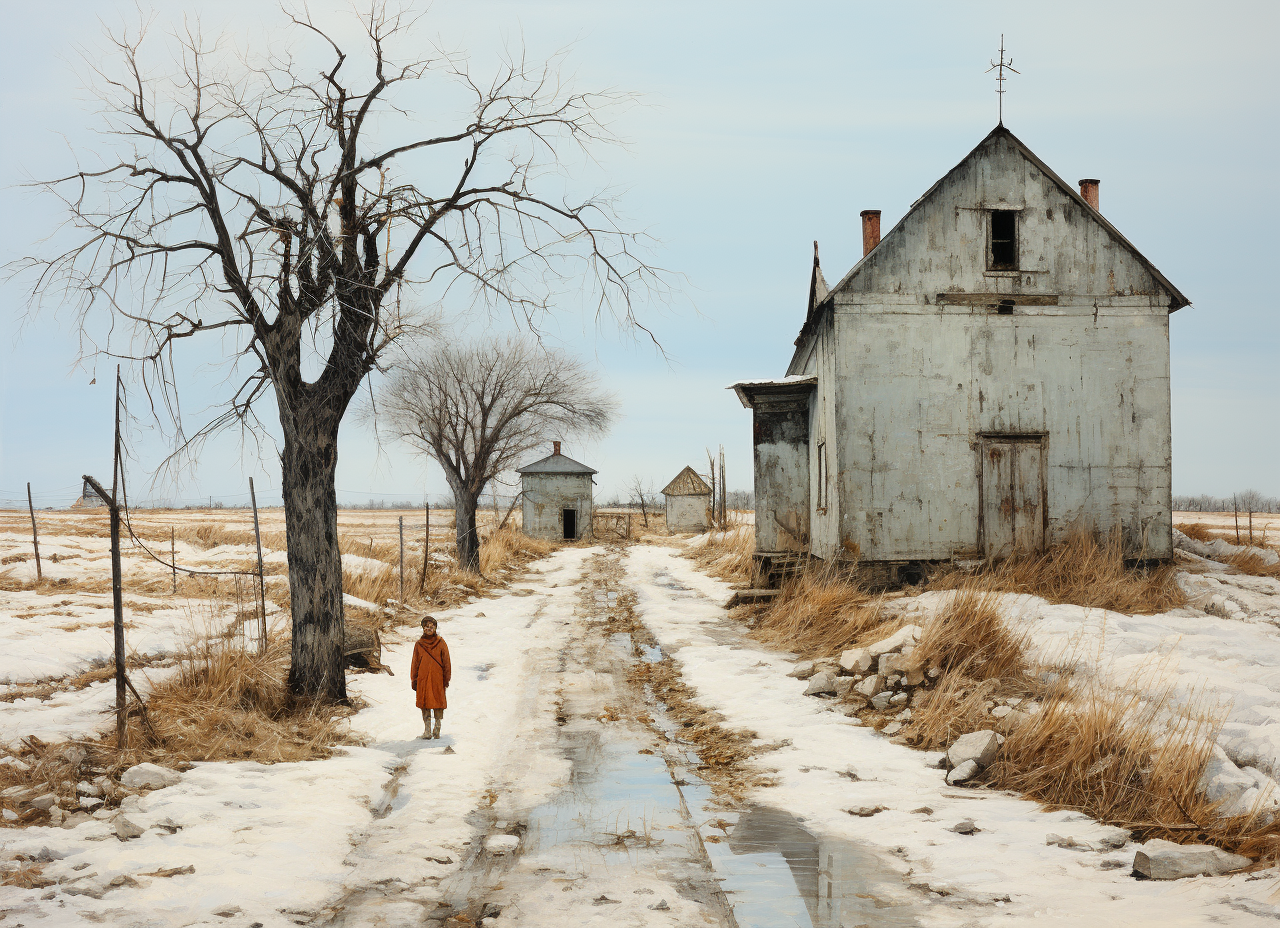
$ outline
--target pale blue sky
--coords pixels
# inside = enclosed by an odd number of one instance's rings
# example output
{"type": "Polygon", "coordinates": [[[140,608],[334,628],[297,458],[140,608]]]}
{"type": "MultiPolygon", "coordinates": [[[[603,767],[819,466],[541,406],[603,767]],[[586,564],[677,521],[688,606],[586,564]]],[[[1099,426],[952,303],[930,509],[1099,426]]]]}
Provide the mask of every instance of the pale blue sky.
{"type": "MultiPolygon", "coordinates": [[[[1006,98],[1006,123],[1064,178],[1100,177],[1102,210],[1194,303],[1172,321],[1175,493],[1223,493],[1249,486],[1279,495],[1276,361],[1280,337],[1271,259],[1277,249],[1277,8],[1274,3],[747,3],[436,0],[426,18],[426,32],[471,49],[474,69],[484,73],[501,43],[522,35],[535,56],[574,43],[569,58],[581,84],[636,90],[646,101],[618,126],[630,146],[603,154],[601,176],[626,189],[623,210],[662,241],[655,260],[687,276],[684,306],[642,309],[671,358],[566,312],[553,337],[594,360],[622,404],[622,417],[607,439],[565,451],[599,468],[600,492],[607,498],[635,472],[661,486],[686,463],[705,467],[704,447],[725,444],[732,488],[750,487],[750,416],[724,387],[736,380],[782,374],[803,315],[812,240],[820,240],[827,279],[838,279],[860,256],[859,209],[880,208],[886,229],[996,124],[994,80],[984,72],[1002,33],[1017,69],[1006,98]]],[[[82,472],[110,472],[110,378],[72,370],[78,344],[65,319],[46,314],[18,332],[24,292],[0,283],[0,499],[13,499],[30,479],[42,503],[69,503],[82,472]]],[[[0,39],[3,176],[14,182],[70,166],[67,145],[93,144],[88,107],[74,70],[75,46],[97,41],[100,17],[117,21],[133,4],[61,0],[21,4],[4,0],[6,27],[0,39]]],[[[379,451],[370,432],[351,421],[342,433],[338,484],[344,501],[444,492],[442,475],[393,446],[379,451]]],[[[253,475],[262,498],[279,498],[275,451],[244,455],[233,435],[209,447],[180,487],[154,494],[237,499],[253,475]]],[[[55,206],[14,185],[0,191],[2,259],[27,254],[59,218],[55,206]]],[[[271,4],[231,1],[214,4],[159,3],[162,24],[199,11],[207,32],[227,27],[251,37],[279,34],[280,15],[271,4]]],[[[225,346],[211,344],[183,361],[192,377],[184,408],[195,416],[212,395],[201,365],[225,346]]],[[[131,469],[135,497],[144,496],[146,473],[164,453],[159,435],[138,434],[131,469]]]]}

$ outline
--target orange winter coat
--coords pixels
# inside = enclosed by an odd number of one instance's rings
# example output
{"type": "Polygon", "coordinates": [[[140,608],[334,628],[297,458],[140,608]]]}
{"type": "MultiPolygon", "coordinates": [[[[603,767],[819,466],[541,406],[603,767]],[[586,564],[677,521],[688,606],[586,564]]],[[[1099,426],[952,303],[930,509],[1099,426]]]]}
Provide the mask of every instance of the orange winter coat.
{"type": "Polygon", "coordinates": [[[416,704],[419,709],[446,709],[446,690],[450,683],[451,669],[449,650],[443,638],[437,634],[432,640],[422,637],[416,643],[412,654],[410,678],[412,686],[416,693],[416,704]]]}

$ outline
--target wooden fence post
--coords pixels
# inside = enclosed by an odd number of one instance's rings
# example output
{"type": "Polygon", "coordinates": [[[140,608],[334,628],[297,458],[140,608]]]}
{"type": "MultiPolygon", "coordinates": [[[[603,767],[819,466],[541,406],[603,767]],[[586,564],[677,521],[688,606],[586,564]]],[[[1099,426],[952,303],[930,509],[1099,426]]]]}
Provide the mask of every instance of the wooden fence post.
{"type": "Polygon", "coordinates": [[[254,526],[257,555],[257,565],[260,613],[259,630],[260,637],[259,648],[259,654],[265,653],[267,642],[267,629],[265,609],[265,592],[264,569],[258,512],[253,478],[249,477],[249,481],[251,500],[253,510],[254,526]]]}
{"type": "Polygon", "coordinates": [[[30,482],[27,482],[27,490],[33,537],[33,543],[37,573],[37,581],[42,580],[42,570],[38,542],[37,526],[34,511],[30,482]]]}
{"type": "Polygon", "coordinates": [[[419,591],[419,595],[423,594],[425,590],[425,581],[427,574],[429,563],[430,525],[430,516],[429,499],[424,501],[424,547],[422,568],[420,578],[419,591]]]}
{"type": "Polygon", "coordinates": [[[399,532],[399,603],[402,608],[404,605],[404,519],[402,515],[398,518],[399,532]]]}
{"type": "Polygon", "coordinates": [[[171,556],[172,578],[172,590],[174,596],[177,592],[176,561],[176,529],[171,525],[171,556]]]}

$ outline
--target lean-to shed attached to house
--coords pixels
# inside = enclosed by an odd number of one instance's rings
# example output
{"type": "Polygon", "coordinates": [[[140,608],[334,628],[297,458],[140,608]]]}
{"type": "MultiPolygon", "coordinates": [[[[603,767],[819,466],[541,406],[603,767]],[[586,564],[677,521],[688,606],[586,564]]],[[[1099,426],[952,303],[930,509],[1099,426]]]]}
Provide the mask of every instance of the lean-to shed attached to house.
{"type": "Polygon", "coordinates": [[[557,441],[553,443],[553,454],[516,470],[522,477],[522,516],[524,534],[536,538],[573,540],[592,537],[593,477],[597,471],[560,453],[561,442],[557,441]]]}
{"type": "Polygon", "coordinates": [[[878,209],[862,212],[864,257],[830,290],[814,257],[806,313],[786,377],[736,384],[739,399],[754,412],[757,553],[763,558],[808,553],[824,558],[857,559],[889,580],[914,580],[932,563],[954,558],[1001,557],[1016,549],[1039,550],[1077,530],[1120,531],[1130,557],[1166,558],[1172,555],[1169,319],[1190,301],[1099,212],[1098,180],[1067,184],[1002,124],[916,202],[881,240],[878,209]]]}
{"type": "Polygon", "coordinates": [[[703,531],[707,528],[708,520],[707,516],[712,494],[711,488],[690,466],[686,466],[662,491],[665,498],[665,514],[667,530],[671,532],[703,531]]]}

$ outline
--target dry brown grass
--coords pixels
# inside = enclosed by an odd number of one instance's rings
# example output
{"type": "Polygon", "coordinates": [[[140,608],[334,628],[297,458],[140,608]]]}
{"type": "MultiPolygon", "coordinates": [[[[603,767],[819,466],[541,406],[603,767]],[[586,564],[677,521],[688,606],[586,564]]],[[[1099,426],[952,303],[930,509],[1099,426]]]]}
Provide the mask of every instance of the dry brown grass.
{"type": "Polygon", "coordinates": [[[1280,562],[1267,564],[1260,555],[1250,553],[1243,553],[1228,557],[1227,563],[1241,572],[1255,576],[1267,577],[1280,579],[1280,562]]]}
{"type": "MultiPolygon", "coordinates": [[[[1131,567],[1126,564],[1122,538],[1116,531],[1101,540],[1091,532],[1079,532],[1061,544],[1055,545],[1042,554],[1016,554],[982,570],[976,577],[989,589],[1036,595],[1052,603],[1066,603],[1134,614],[1149,614],[1167,611],[1185,603],[1185,596],[1175,582],[1176,567],[1169,565],[1131,567]]],[[[935,590],[954,589],[970,585],[976,575],[951,570],[931,579],[927,588],[935,590]]]]}
{"type": "Polygon", "coordinates": [[[1212,528],[1206,524],[1202,523],[1187,523],[1173,526],[1178,530],[1191,539],[1204,543],[1211,542],[1222,536],[1214,534],[1212,528]]]}
{"type": "Polygon", "coordinates": [[[481,540],[480,563],[481,573],[487,577],[493,577],[502,572],[517,568],[535,559],[546,556],[557,549],[557,544],[544,540],[531,538],[515,527],[509,526],[492,531],[481,540]]]}
{"type": "Polygon", "coordinates": [[[1029,664],[1026,654],[1029,629],[1011,629],[1001,612],[1002,594],[982,585],[959,588],[923,628],[920,640],[912,655],[918,664],[981,681],[1005,678],[1022,678],[1029,664]]]}
{"type": "MultiPolygon", "coordinates": [[[[148,715],[155,732],[145,726],[139,714],[130,714],[127,749],[121,762],[126,766],[145,761],[167,764],[252,758],[262,764],[330,757],[334,744],[353,743],[343,720],[354,712],[353,708],[297,699],[290,694],[286,685],[290,652],[289,639],[277,636],[270,638],[265,654],[241,647],[235,639],[210,637],[197,641],[180,661],[176,672],[155,684],[147,700],[148,715]]],[[[109,749],[114,747],[114,732],[102,742],[109,749]]]]}
{"type": "Polygon", "coordinates": [[[756,566],[753,556],[754,548],[754,533],[749,526],[740,526],[728,531],[711,533],[707,543],[688,553],[704,571],[724,581],[753,587],[757,585],[756,566]]]}
{"type": "Polygon", "coordinates": [[[901,626],[901,621],[887,619],[882,610],[883,598],[872,596],[853,578],[829,565],[810,569],[785,583],[779,595],[763,613],[751,635],[763,642],[813,658],[831,657],[854,645],[874,629],[881,637],[901,626]]]}

